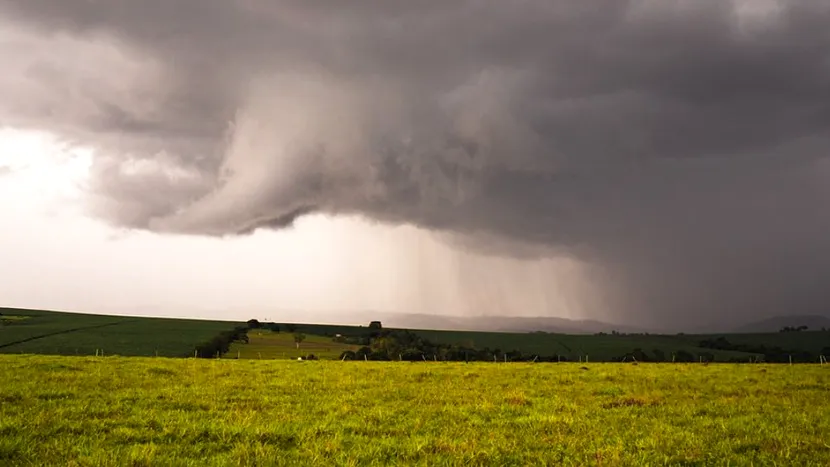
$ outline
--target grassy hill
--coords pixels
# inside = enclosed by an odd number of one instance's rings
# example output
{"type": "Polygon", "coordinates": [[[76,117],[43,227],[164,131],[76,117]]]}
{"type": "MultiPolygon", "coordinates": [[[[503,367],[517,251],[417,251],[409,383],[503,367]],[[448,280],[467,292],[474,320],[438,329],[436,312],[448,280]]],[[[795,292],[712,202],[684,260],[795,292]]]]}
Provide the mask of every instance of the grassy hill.
{"type": "MultiPolygon", "coordinates": [[[[101,349],[107,354],[130,356],[158,356],[180,357],[192,355],[194,348],[221,333],[244,324],[232,322],[94,315],[0,308],[0,353],[20,353],[74,355],[93,355],[101,349]]],[[[701,341],[723,337],[731,344],[752,347],[777,347],[789,352],[803,351],[813,355],[830,354],[830,332],[812,331],[756,334],[666,335],[647,334],[597,335],[560,334],[539,332],[496,332],[416,330],[415,333],[434,343],[471,346],[507,352],[516,350],[526,355],[559,356],[569,360],[609,361],[617,359],[638,349],[650,360],[672,360],[672,355],[684,353],[696,361],[701,357],[720,361],[756,359],[761,354],[753,351],[701,347],[701,341]]],[[[226,357],[275,359],[290,358],[312,354],[324,359],[337,359],[344,350],[355,350],[355,346],[332,341],[335,335],[361,336],[370,333],[367,326],[304,324],[281,324],[282,333],[272,333],[263,329],[249,332],[249,343],[233,343],[226,357]],[[306,339],[297,350],[293,338],[293,332],[305,333],[306,339]]]]}
{"type": "Polygon", "coordinates": [[[195,347],[220,333],[242,324],[229,322],[97,315],[20,309],[0,308],[0,353],[20,353],[70,355],[95,355],[96,351],[102,351],[108,355],[181,357],[191,355],[195,347]]]}

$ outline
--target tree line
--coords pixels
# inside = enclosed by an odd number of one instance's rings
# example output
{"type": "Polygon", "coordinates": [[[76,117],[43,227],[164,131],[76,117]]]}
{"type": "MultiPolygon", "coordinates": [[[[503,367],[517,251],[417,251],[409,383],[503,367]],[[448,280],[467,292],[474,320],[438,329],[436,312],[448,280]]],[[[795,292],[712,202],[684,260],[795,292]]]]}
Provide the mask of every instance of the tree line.
{"type": "Polygon", "coordinates": [[[233,342],[240,342],[247,343],[248,339],[247,332],[249,327],[236,327],[234,329],[222,332],[208,341],[200,345],[195,348],[195,356],[199,358],[216,358],[220,357],[229,351],[230,347],[233,342]]]}
{"type": "MultiPolygon", "coordinates": [[[[372,321],[368,328],[355,329],[352,334],[330,334],[334,341],[360,347],[356,351],[348,350],[341,353],[340,360],[405,361],[456,361],[563,362],[572,361],[572,356],[559,354],[543,355],[524,353],[519,350],[504,350],[500,348],[477,348],[472,343],[460,344],[448,344],[432,342],[416,333],[408,330],[384,329],[379,321],[372,321]]],[[[724,337],[702,339],[697,346],[703,349],[738,352],[760,356],[754,360],[743,357],[731,357],[719,360],[723,362],[744,363],[751,361],[763,361],[769,363],[808,363],[817,361],[820,355],[830,355],[830,345],[817,354],[802,349],[787,349],[777,346],[742,344],[733,344],[724,337]]],[[[215,358],[226,353],[233,342],[248,342],[247,330],[252,329],[268,329],[274,332],[288,331],[294,334],[297,347],[306,338],[294,324],[261,323],[256,320],[249,320],[246,327],[239,327],[223,332],[196,348],[196,356],[203,358],[215,358]]],[[[613,362],[635,361],[640,362],[672,362],[683,363],[703,361],[716,362],[716,354],[706,351],[695,354],[684,349],[669,351],[657,348],[648,352],[641,348],[636,348],[609,360],[613,362]]]]}
{"type": "MultiPolygon", "coordinates": [[[[818,354],[802,349],[786,349],[779,346],[769,346],[761,344],[737,344],[731,343],[724,337],[704,339],[699,343],[699,347],[721,350],[735,351],[763,355],[763,362],[772,363],[809,363],[816,362],[820,356],[825,356],[830,355],[830,346],[823,348],[818,354]]],[[[733,358],[729,361],[738,362],[742,362],[746,360],[733,358]]]]}

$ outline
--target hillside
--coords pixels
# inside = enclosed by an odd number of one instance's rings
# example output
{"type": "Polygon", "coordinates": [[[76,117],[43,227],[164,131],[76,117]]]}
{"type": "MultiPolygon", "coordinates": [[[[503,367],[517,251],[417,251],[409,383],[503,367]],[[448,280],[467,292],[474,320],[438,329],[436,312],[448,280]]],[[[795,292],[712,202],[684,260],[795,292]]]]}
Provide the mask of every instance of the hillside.
{"type": "MultiPolygon", "coordinates": [[[[616,361],[636,355],[638,360],[657,361],[714,361],[754,361],[767,355],[766,361],[788,361],[790,355],[798,362],[815,362],[821,354],[830,355],[830,332],[807,332],[748,334],[605,334],[568,334],[537,332],[489,332],[415,329],[414,333],[435,344],[456,345],[479,349],[488,348],[496,353],[517,351],[525,355],[555,356],[574,361],[587,358],[591,361],[616,361]],[[745,350],[736,350],[703,346],[704,341],[713,341],[721,337],[732,346],[743,346],[745,350]]],[[[293,324],[292,329],[310,335],[332,336],[336,334],[351,335],[365,335],[369,330],[365,327],[353,327],[336,325],[293,324]]]]}
{"type": "Polygon", "coordinates": [[[193,320],[97,315],[8,308],[0,308],[0,353],[22,353],[68,355],[94,355],[98,352],[128,356],[154,356],[180,357],[192,354],[196,346],[211,339],[218,334],[240,325],[240,323],[193,320]]]}
{"type": "MultiPolygon", "coordinates": [[[[734,334],[685,334],[603,333],[591,334],[535,332],[496,332],[416,329],[412,332],[435,345],[467,347],[480,350],[489,349],[493,354],[516,353],[525,356],[554,357],[564,360],[616,361],[634,358],[641,361],[753,361],[760,358],[770,361],[789,361],[790,356],[797,362],[815,362],[819,355],[830,355],[830,332],[813,331],[734,334]]],[[[93,355],[102,350],[106,355],[186,357],[193,354],[195,348],[243,324],[231,322],[96,315],[1,308],[3,324],[0,328],[0,353],[19,353],[77,355],[93,355]]],[[[368,336],[369,329],[365,326],[282,323],[282,334],[249,332],[247,341],[233,343],[227,357],[278,359],[312,354],[325,359],[337,359],[345,351],[353,351],[365,344],[334,342],[334,336],[368,336]],[[295,332],[305,334],[305,341],[297,349],[293,336],[295,332]]],[[[384,329],[401,329],[384,321],[384,329]]],[[[215,350],[205,354],[213,355],[215,350]]]]}
{"type": "Polygon", "coordinates": [[[813,330],[830,329],[830,317],[819,315],[798,315],[794,316],[778,316],[742,325],[734,330],[738,333],[766,333],[777,332],[783,328],[788,327],[792,327],[807,326],[809,330],[813,330]]]}

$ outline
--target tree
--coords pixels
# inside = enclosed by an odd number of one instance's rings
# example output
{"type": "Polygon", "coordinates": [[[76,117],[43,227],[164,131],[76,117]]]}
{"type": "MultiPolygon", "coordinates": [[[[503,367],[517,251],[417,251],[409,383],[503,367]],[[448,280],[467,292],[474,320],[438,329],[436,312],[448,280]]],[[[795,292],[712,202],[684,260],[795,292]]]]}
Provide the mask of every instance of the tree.
{"type": "Polygon", "coordinates": [[[196,347],[196,355],[201,358],[211,358],[218,357],[225,353],[229,350],[231,343],[238,341],[246,342],[247,338],[247,328],[242,327],[238,327],[230,331],[224,331],[207,342],[196,347]]]}
{"type": "Polygon", "coordinates": [[[296,345],[296,348],[299,349],[301,343],[305,340],[306,336],[302,333],[295,333],[294,336],[294,341],[296,345]]]}
{"type": "Polygon", "coordinates": [[[665,360],[665,353],[663,350],[659,349],[654,349],[652,352],[654,356],[654,361],[660,362],[664,362],[665,360]]]}
{"type": "Polygon", "coordinates": [[[368,328],[369,330],[369,335],[370,339],[372,339],[376,338],[381,334],[382,326],[381,322],[379,321],[371,321],[368,328]]]}
{"type": "Polygon", "coordinates": [[[254,329],[259,328],[261,327],[261,323],[256,319],[251,319],[247,321],[247,324],[248,328],[254,329]]]}
{"type": "Polygon", "coordinates": [[[675,358],[677,362],[694,362],[695,360],[695,356],[691,353],[687,351],[683,350],[680,350],[675,353],[675,358]]]}
{"type": "Polygon", "coordinates": [[[635,360],[639,362],[645,362],[650,361],[650,359],[648,355],[640,348],[635,348],[631,353],[635,360]]]}

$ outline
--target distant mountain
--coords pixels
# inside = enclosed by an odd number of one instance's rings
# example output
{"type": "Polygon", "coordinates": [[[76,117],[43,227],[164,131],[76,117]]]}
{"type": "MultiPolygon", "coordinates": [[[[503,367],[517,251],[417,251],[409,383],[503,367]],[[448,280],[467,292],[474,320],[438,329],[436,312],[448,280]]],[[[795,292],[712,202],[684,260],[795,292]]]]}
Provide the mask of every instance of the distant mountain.
{"type": "Polygon", "coordinates": [[[830,329],[830,317],[819,315],[797,315],[795,316],[778,316],[746,324],[735,328],[733,332],[744,333],[754,333],[777,332],[786,327],[808,326],[808,330],[819,330],[823,328],[830,329]]]}
{"type": "Polygon", "coordinates": [[[367,323],[371,320],[381,320],[384,327],[416,329],[478,331],[489,332],[529,332],[540,331],[556,333],[579,334],[591,334],[616,330],[620,332],[648,332],[648,329],[613,324],[592,320],[572,320],[564,318],[548,317],[510,317],[488,316],[447,316],[424,314],[403,314],[361,311],[347,314],[343,313],[337,315],[337,321],[344,322],[344,318],[348,316],[351,324],[362,324],[367,323]]]}

